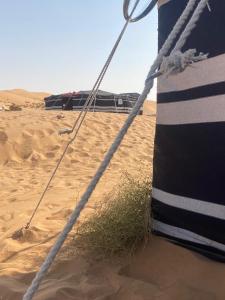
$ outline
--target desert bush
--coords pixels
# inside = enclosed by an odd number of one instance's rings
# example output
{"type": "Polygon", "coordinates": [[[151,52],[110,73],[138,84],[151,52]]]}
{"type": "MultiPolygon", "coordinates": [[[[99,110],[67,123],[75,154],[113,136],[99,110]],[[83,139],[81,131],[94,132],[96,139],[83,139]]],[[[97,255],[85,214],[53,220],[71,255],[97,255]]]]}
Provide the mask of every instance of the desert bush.
{"type": "Polygon", "coordinates": [[[82,222],[80,226],[76,230],[75,240],[77,248],[83,251],[92,253],[96,256],[107,257],[116,256],[114,255],[132,254],[144,242],[148,239],[150,224],[150,205],[151,183],[149,179],[136,179],[129,177],[124,178],[116,191],[107,196],[91,216],[82,222]]]}

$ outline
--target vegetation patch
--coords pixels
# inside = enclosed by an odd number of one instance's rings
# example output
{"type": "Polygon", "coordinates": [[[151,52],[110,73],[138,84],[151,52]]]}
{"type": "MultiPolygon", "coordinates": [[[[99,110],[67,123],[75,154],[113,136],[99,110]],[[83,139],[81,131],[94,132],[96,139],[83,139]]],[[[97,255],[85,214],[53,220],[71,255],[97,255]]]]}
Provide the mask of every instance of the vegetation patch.
{"type": "Polygon", "coordinates": [[[83,252],[90,252],[99,257],[103,257],[107,258],[113,256],[119,256],[125,254],[132,254],[143,242],[148,241],[150,225],[150,206],[151,184],[150,179],[137,179],[126,177],[119,186],[117,191],[108,195],[94,213],[77,228],[75,237],[76,247],[83,252]]]}

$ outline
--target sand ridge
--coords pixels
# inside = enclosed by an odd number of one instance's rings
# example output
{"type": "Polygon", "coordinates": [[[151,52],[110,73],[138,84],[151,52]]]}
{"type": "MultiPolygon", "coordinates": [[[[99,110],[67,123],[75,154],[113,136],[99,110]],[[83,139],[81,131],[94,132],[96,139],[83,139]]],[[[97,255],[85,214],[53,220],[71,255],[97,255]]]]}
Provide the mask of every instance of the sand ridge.
{"type": "Polygon", "coordinates": [[[15,89],[11,90],[1,90],[0,93],[0,103],[15,103],[16,105],[20,105],[22,106],[37,103],[43,103],[43,99],[49,95],[48,93],[40,92],[31,92],[21,89],[15,89]]]}

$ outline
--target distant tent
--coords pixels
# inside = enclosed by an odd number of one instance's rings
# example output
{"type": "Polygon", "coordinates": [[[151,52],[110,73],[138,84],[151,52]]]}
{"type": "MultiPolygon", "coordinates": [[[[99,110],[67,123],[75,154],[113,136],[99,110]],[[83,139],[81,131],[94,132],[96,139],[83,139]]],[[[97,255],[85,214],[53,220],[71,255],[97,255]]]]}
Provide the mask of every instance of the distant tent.
{"type": "MultiPolygon", "coordinates": [[[[140,95],[137,93],[128,93],[116,94],[103,91],[99,90],[95,99],[94,100],[90,109],[90,111],[103,112],[127,113],[129,113],[140,95]]],[[[57,95],[53,95],[44,99],[45,103],[45,109],[48,110],[52,109],[75,110],[82,110],[89,95],[90,95],[91,91],[81,91],[77,93],[76,92],[57,95]]]]}
{"type": "MultiPolygon", "coordinates": [[[[189,38],[183,50],[196,48],[198,52],[209,53],[209,58],[190,67],[178,75],[163,77],[158,80],[157,118],[155,144],[152,206],[153,220],[152,226],[155,233],[184,246],[194,249],[214,258],[225,260],[225,41],[224,37],[225,27],[225,0],[214,0],[209,2],[211,10],[205,9],[196,27],[189,38]]],[[[186,6],[188,0],[159,0],[159,48],[161,47],[176,21],[186,6]]]]}

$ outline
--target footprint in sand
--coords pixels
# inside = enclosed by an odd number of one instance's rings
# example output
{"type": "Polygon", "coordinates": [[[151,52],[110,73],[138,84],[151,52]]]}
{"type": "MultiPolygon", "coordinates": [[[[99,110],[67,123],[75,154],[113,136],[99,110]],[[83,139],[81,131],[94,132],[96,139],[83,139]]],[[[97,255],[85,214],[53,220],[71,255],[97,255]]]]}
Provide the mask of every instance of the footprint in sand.
{"type": "Polygon", "coordinates": [[[18,156],[23,159],[25,160],[25,159],[29,158],[32,153],[32,148],[30,139],[24,139],[20,144],[16,143],[15,145],[14,143],[14,149],[18,156]]]}
{"type": "Polygon", "coordinates": [[[31,184],[34,184],[35,185],[39,183],[37,180],[31,180],[31,184]]]}
{"type": "Polygon", "coordinates": [[[64,210],[60,210],[54,213],[50,216],[45,219],[51,220],[60,219],[58,220],[63,220],[71,215],[72,211],[72,209],[62,209],[64,210]]]}
{"type": "Polygon", "coordinates": [[[69,154],[74,152],[74,148],[73,147],[69,147],[67,151],[67,154],[69,154]]]}
{"type": "Polygon", "coordinates": [[[44,131],[48,133],[45,135],[50,135],[56,132],[55,130],[49,128],[44,131]]]}
{"type": "Polygon", "coordinates": [[[25,132],[31,136],[33,136],[35,134],[35,130],[33,129],[29,129],[25,132]]]}
{"type": "Polygon", "coordinates": [[[73,163],[79,163],[80,161],[76,159],[71,159],[71,163],[75,164],[73,163]]]}
{"type": "Polygon", "coordinates": [[[18,199],[14,197],[12,198],[11,199],[10,197],[9,202],[11,202],[11,203],[16,201],[18,199]]]}
{"type": "Polygon", "coordinates": [[[23,131],[22,134],[23,138],[28,138],[32,137],[32,134],[31,133],[27,131],[23,131]]]}
{"type": "MultiPolygon", "coordinates": [[[[9,229],[5,226],[3,226],[1,229],[2,232],[4,233],[9,229]]],[[[0,297],[0,299],[1,299],[1,298],[0,297]]]]}
{"type": "Polygon", "coordinates": [[[60,205],[56,204],[52,203],[53,204],[47,204],[46,206],[50,209],[52,209],[58,207],[60,205]]]}
{"type": "Polygon", "coordinates": [[[18,178],[18,182],[20,182],[24,181],[24,178],[18,178]]]}
{"type": "Polygon", "coordinates": [[[0,220],[1,218],[2,220],[7,222],[13,219],[14,218],[14,214],[12,213],[4,213],[4,215],[0,216],[0,220]]]}
{"type": "Polygon", "coordinates": [[[53,152],[48,152],[44,155],[48,158],[54,158],[55,157],[55,153],[53,152]]]}
{"type": "Polygon", "coordinates": [[[46,136],[43,130],[37,130],[36,133],[39,138],[44,138],[46,136]]]}
{"type": "Polygon", "coordinates": [[[0,131],[0,144],[4,144],[8,141],[8,137],[6,133],[4,131],[0,131]]]}
{"type": "Polygon", "coordinates": [[[86,158],[90,156],[91,155],[84,150],[83,149],[80,153],[79,151],[79,157],[86,157],[86,158]]]}
{"type": "Polygon", "coordinates": [[[55,146],[50,146],[49,149],[53,151],[57,150],[61,148],[59,145],[53,145],[55,146]]]}

